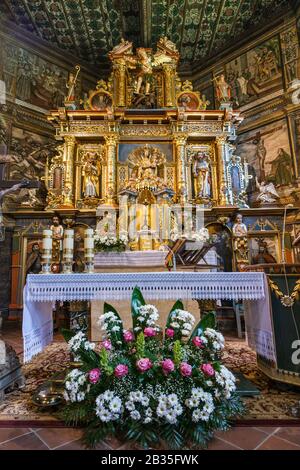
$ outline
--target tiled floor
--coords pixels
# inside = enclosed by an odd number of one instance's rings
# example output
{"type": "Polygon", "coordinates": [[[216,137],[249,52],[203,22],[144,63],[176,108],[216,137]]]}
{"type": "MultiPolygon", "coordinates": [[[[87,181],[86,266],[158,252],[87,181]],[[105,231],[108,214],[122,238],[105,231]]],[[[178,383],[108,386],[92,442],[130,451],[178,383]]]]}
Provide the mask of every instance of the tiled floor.
{"type": "MultiPolygon", "coordinates": [[[[279,428],[265,427],[240,427],[238,426],[225,433],[217,433],[215,437],[208,446],[208,450],[300,450],[300,427],[285,427],[279,428]]],[[[80,440],[82,433],[81,429],[63,428],[0,428],[0,450],[83,450],[85,449],[80,440]]],[[[98,445],[97,450],[106,450],[117,449],[121,451],[134,448],[131,444],[125,444],[115,439],[109,439],[98,445]]]]}
{"type": "MultiPolygon", "coordinates": [[[[237,426],[226,432],[218,432],[208,446],[208,450],[300,450],[300,426],[290,427],[272,427],[268,426],[264,427],[237,426]]],[[[82,433],[81,429],[63,428],[18,428],[0,427],[0,450],[80,450],[84,448],[80,440],[82,433]]],[[[14,322],[5,322],[3,333],[4,339],[16,350],[17,354],[22,355],[21,325],[18,325],[14,322]]],[[[99,444],[98,449],[115,449],[124,450],[132,448],[132,444],[127,444],[116,439],[109,439],[99,444]]],[[[62,338],[57,333],[55,336],[56,341],[62,338]]]]}

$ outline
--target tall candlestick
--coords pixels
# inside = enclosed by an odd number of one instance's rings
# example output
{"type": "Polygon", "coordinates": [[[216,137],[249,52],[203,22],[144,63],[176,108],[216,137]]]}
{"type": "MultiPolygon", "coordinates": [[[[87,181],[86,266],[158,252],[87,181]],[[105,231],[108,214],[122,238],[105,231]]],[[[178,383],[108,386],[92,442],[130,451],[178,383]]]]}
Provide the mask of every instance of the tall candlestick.
{"type": "Polygon", "coordinates": [[[42,273],[49,274],[51,271],[52,248],[52,230],[48,229],[44,229],[43,232],[42,254],[42,273]]]}
{"type": "Polygon", "coordinates": [[[71,273],[72,271],[73,258],[74,244],[74,230],[72,229],[66,229],[64,233],[63,250],[63,272],[66,273],[71,273]]]}
{"type": "Polygon", "coordinates": [[[92,229],[87,229],[85,230],[84,243],[84,251],[85,261],[86,265],[85,272],[93,272],[94,270],[94,230],[92,229]]]}

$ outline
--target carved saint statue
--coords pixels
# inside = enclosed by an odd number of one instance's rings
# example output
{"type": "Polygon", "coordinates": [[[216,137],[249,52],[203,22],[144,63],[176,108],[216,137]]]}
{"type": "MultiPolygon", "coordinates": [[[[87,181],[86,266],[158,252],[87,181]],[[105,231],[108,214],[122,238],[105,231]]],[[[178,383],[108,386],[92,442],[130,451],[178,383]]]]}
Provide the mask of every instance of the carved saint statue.
{"type": "Polygon", "coordinates": [[[256,179],[256,185],[259,190],[260,193],[257,197],[257,201],[259,201],[262,205],[267,204],[271,204],[275,203],[279,196],[275,188],[273,183],[264,183],[266,182],[259,183],[257,177],[256,179]]]}
{"type": "Polygon", "coordinates": [[[88,159],[83,167],[82,173],[83,177],[83,191],[84,197],[97,197],[97,189],[99,176],[99,172],[97,166],[89,159],[88,159]]]}
{"type": "Polygon", "coordinates": [[[54,216],[52,220],[52,226],[51,224],[50,228],[52,231],[52,255],[53,261],[54,261],[59,263],[61,259],[61,254],[63,247],[63,235],[64,231],[63,227],[60,223],[60,220],[58,216],[54,216]]]}
{"type": "Polygon", "coordinates": [[[247,227],[243,222],[243,218],[241,214],[237,214],[234,225],[232,230],[234,238],[233,241],[233,245],[235,256],[236,264],[238,269],[249,262],[248,258],[249,248],[248,250],[247,227]]]}
{"type": "Polygon", "coordinates": [[[210,169],[210,159],[207,153],[199,151],[194,155],[193,160],[193,172],[195,184],[195,193],[196,197],[207,198],[211,197],[210,169]]]}
{"type": "Polygon", "coordinates": [[[237,214],[234,225],[232,230],[235,237],[243,237],[247,236],[247,228],[245,224],[243,222],[243,218],[241,214],[237,214]]]}

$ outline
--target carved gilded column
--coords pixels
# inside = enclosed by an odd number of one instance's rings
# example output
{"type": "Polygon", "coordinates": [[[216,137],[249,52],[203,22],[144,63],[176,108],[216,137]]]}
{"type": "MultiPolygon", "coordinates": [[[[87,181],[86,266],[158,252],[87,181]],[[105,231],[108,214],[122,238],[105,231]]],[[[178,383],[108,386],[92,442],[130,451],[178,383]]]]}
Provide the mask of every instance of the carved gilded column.
{"type": "Polygon", "coordinates": [[[175,97],[175,68],[173,64],[165,64],[163,67],[165,80],[164,81],[164,93],[165,99],[164,99],[166,108],[167,107],[172,107],[176,106],[175,97]]]}
{"type": "Polygon", "coordinates": [[[185,134],[182,134],[174,136],[174,140],[176,148],[176,165],[177,187],[177,199],[179,203],[183,204],[187,202],[187,192],[186,169],[186,143],[187,137],[185,134]]]}
{"type": "Polygon", "coordinates": [[[119,137],[115,134],[110,134],[105,136],[107,152],[107,186],[106,205],[116,205],[117,193],[117,145],[119,137]]]}
{"type": "Polygon", "coordinates": [[[216,139],[218,168],[218,180],[219,184],[218,205],[225,206],[229,204],[228,195],[227,179],[226,172],[226,166],[227,144],[225,136],[221,136],[216,139]]]}
{"type": "Polygon", "coordinates": [[[115,78],[116,102],[116,106],[119,107],[125,107],[126,105],[126,66],[124,61],[121,61],[116,64],[115,65],[114,70],[115,68],[115,78]]]}
{"type": "Polygon", "coordinates": [[[73,192],[74,180],[74,173],[73,175],[74,167],[74,152],[76,141],[73,136],[66,136],[65,139],[63,156],[63,160],[65,171],[64,183],[63,194],[63,206],[73,208],[74,206],[74,196],[73,192]]]}

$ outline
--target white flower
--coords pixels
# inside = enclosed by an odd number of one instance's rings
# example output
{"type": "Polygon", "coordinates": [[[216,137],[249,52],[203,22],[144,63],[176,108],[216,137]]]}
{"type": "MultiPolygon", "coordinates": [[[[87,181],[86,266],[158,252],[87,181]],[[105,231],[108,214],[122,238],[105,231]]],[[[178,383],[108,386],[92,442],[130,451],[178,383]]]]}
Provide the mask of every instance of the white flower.
{"type": "Polygon", "coordinates": [[[79,392],[77,395],[77,401],[79,402],[84,400],[85,398],[85,394],[83,392],[79,392]]]}
{"type": "Polygon", "coordinates": [[[182,330],[182,335],[185,336],[189,336],[190,332],[191,331],[186,330],[182,330]]]}
{"type": "Polygon", "coordinates": [[[135,410],[135,406],[133,402],[132,401],[128,401],[125,405],[128,411],[132,411],[135,410]]]}
{"type": "Polygon", "coordinates": [[[150,417],[146,417],[144,421],[144,424],[148,424],[148,423],[152,422],[152,418],[150,417]]]}
{"type": "Polygon", "coordinates": [[[97,416],[99,417],[102,422],[108,422],[112,420],[112,415],[108,410],[104,409],[99,412],[96,412],[97,416]]]}
{"type": "Polygon", "coordinates": [[[136,410],[135,410],[130,413],[130,417],[134,420],[139,420],[141,417],[140,413],[136,410]]]}
{"type": "Polygon", "coordinates": [[[141,404],[146,407],[147,406],[149,405],[149,398],[145,396],[144,396],[141,401],[141,404]]]}
{"type": "Polygon", "coordinates": [[[112,391],[108,390],[106,390],[103,394],[103,396],[102,394],[104,400],[109,401],[113,399],[114,395],[112,391]]]}
{"type": "Polygon", "coordinates": [[[145,412],[146,416],[151,417],[153,413],[151,408],[147,408],[145,412]]]}
{"type": "Polygon", "coordinates": [[[201,417],[200,411],[199,409],[195,409],[192,414],[192,421],[194,422],[198,422],[200,419],[200,415],[201,417]]]}
{"type": "Polygon", "coordinates": [[[175,424],[177,421],[177,416],[175,412],[174,411],[170,411],[165,415],[165,419],[171,424],[175,424]]]}
{"type": "Polygon", "coordinates": [[[178,402],[178,398],[176,394],[170,394],[169,396],[168,394],[168,398],[167,396],[169,404],[172,406],[176,405],[178,402]]]}
{"type": "Polygon", "coordinates": [[[112,332],[116,332],[120,331],[120,327],[116,325],[117,326],[113,326],[111,329],[112,332]]]}
{"type": "Polygon", "coordinates": [[[163,417],[165,415],[166,411],[166,406],[165,408],[164,404],[159,404],[156,410],[156,412],[159,417],[163,417]]]}
{"type": "Polygon", "coordinates": [[[171,326],[173,326],[171,327],[178,329],[176,328],[180,328],[180,324],[177,322],[173,322],[169,325],[171,326]]]}
{"type": "Polygon", "coordinates": [[[121,399],[118,397],[114,397],[110,402],[109,406],[110,410],[114,413],[119,413],[121,409],[122,403],[121,399]]]}

